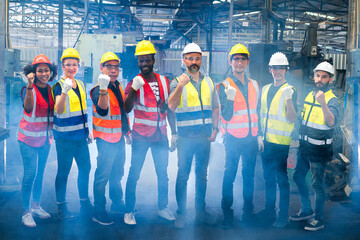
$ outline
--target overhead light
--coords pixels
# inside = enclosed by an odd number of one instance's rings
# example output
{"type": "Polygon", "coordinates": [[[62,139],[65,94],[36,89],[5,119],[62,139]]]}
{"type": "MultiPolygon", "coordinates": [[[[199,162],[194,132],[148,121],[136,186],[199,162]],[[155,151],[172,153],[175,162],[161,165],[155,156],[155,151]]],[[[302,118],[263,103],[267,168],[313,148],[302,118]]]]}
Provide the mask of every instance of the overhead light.
{"type": "Polygon", "coordinates": [[[111,4],[116,5],[116,2],[114,2],[103,0],[103,4],[111,4]]]}
{"type": "Polygon", "coordinates": [[[331,20],[337,19],[335,17],[319,13],[311,12],[307,11],[307,12],[304,13],[311,16],[313,16],[323,18],[325,18],[331,20]]]}

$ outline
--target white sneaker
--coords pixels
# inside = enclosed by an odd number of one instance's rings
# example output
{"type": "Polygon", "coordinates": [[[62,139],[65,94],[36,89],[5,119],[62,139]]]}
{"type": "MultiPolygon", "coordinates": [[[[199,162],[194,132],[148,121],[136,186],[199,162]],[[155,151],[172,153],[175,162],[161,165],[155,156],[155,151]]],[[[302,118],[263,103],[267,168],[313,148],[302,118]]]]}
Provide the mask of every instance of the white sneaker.
{"type": "Polygon", "coordinates": [[[124,216],[124,223],[130,225],[136,225],[135,214],[134,212],[129,212],[131,213],[125,213],[124,216]]]}
{"type": "Polygon", "coordinates": [[[157,215],[169,221],[174,221],[176,219],[172,213],[168,208],[164,208],[160,210],[157,213],[157,215]]]}
{"type": "Polygon", "coordinates": [[[34,228],[35,226],[36,228],[36,224],[31,213],[30,212],[22,216],[22,224],[28,227],[34,228]]]}
{"type": "Polygon", "coordinates": [[[49,213],[48,213],[43,209],[39,206],[35,207],[37,208],[32,208],[31,211],[32,215],[39,218],[43,219],[47,219],[51,217],[49,213]]]}

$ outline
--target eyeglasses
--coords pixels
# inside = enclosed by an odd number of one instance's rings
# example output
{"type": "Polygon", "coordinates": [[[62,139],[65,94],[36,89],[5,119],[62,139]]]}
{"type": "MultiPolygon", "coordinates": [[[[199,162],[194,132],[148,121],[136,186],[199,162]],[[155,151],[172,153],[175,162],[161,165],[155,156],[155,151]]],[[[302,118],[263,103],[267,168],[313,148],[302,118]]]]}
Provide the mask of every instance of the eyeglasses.
{"type": "Polygon", "coordinates": [[[68,68],[74,67],[78,67],[78,64],[64,64],[65,67],[68,68]]]}
{"type": "Polygon", "coordinates": [[[146,63],[148,64],[149,63],[153,60],[151,59],[146,59],[144,60],[142,59],[137,60],[140,62],[138,63],[142,63],[141,64],[145,62],[146,63]]]}
{"type": "Polygon", "coordinates": [[[270,68],[273,70],[285,70],[288,68],[285,66],[271,66],[270,68]]]}
{"type": "Polygon", "coordinates": [[[243,63],[248,60],[248,58],[242,57],[234,57],[232,60],[236,62],[240,62],[243,63]]]}
{"type": "Polygon", "coordinates": [[[120,67],[120,65],[115,65],[107,64],[103,66],[109,69],[113,69],[118,70],[120,67]]]}
{"type": "Polygon", "coordinates": [[[201,57],[185,57],[185,59],[191,61],[195,61],[193,60],[197,61],[201,60],[201,57]]]}

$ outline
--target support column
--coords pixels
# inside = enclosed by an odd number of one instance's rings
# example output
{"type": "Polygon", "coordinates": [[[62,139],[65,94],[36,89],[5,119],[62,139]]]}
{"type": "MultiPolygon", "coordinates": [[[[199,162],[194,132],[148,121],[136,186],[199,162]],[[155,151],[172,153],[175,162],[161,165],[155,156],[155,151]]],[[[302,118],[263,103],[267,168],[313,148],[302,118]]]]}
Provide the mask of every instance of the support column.
{"type": "MultiPolygon", "coordinates": [[[[0,128],[6,128],[6,90],[5,75],[4,77],[5,71],[4,67],[5,63],[5,55],[6,29],[6,22],[8,5],[8,1],[7,0],[3,1],[0,1],[0,107],[1,111],[0,118],[0,128]]],[[[5,141],[1,141],[0,144],[0,183],[4,182],[6,175],[6,169],[5,146],[5,141]]]]}
{"type": "Polygon", "coordinates": [[[59,79],[62,75],[62,71],[60,58],[61,58],[63,50],[63,27],[64,19],[63,21],[64,13],[63,9],[64,5],[64,0],[59,0],[59,15],[58,34],[58,77],[59,79]]]}
{"type": "Polygon", "coordinates": [[[232,44],[232,33],[233,17],[233,12],[234,0],[230,0],[229,18],[229,22],[228,39],[228,51],[230,51],[232,44]]]}

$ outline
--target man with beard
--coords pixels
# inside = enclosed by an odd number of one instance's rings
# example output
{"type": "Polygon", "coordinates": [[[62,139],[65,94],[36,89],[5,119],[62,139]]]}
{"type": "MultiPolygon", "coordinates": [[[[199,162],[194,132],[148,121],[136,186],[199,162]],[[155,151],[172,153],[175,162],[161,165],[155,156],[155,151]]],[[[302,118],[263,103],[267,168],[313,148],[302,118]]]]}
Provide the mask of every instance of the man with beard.
{"type": "Polygon", "coordinates": [[[233,210],[231,209],[233,202],[233,185],[237,172],[240,156],[242,159],[243,193],[243,198],[244,202],[243,207],[242,219],[244,223],[252,223],[254,219],[253,207],[254,177],[257,154],[257,152],[263,150],[263,144],[261,134],[258,135],[258,130],[259,120],[257,111],[258,107],[259,89],[257,82],[247,77],[245,71],[249,63],[249,58],[250,54],[245,46],[241,44],[235,44],[232,48],[229,54],[229,63],[232,68],[232,74],[218,86],[221,109],[221,132],[224,139],[226,160],[225,158],[225,169],[222,190],[222,199],[221,204],[223,212],[223,227],[228,228],[232,226],[233,220],[233,210]]]}
{"type": "Polygon", "coordinates": [[[134,108],[134,118],[132,134],[132,152],[131,165],[127,181],[125,197],[126,207],[126,212],[124,216],[124,223],[131,225],[136,225],[134,206],[136,198],[136,186],[145,160],[146,154],[150,147],[154,163],[158,180],[158,206],[159,210],[157,214],[164,219],[171,221],[176,219],[167,207],[168,203],[168,178],[167,171],[169,151],[166,123],[166,117],[168,119],[172,133],[176,134],[175,121],[175,117],[173,112],[169,111],[166,104],[169,94],[169,81],[166,77],[153,72],[153,67],[155,63],[155,56],[156,52],[153,44],[149,41],[144,40],[139,42],[136,48],[135,55],[138,61],[138,66],[141,72],[132,80],[128,84],[125,90],[126,97],[125,100],[125,111],[129,113],[134,108]]]}
{"type": "Polygon", "coordinates": [[[178,131],[178,140],[177,144],[178,154],[178,170],[176,184],[176,198],[178,206],[177,214],[178,215],[174,224],[175,228],[184,228],[186,221],[186,213],[187,183],[191,168],[193,158],[195,155],[195,173],[196,177],[195,190],[196,194],[195,199],[195,221],[200,224],[205,223],[210,224],[214,223],[212,218],[205,210],[205,198],[207,183],[207,171],[210,153],[210,143],[214,141],[218,132],[219,111],[216,92],[212,80],[207,76],[200,72],[202,52],[199,46],[194,43],[187,44],[182,53],[183,62],[187,68],[186,72],[180,76],[172,80],[170,87],[170,97],[168,103],[170,109],[175,112],[178,131]]]}
{"type": "Polygon", "coordinates": [[[313,70],[314,74],[315,90],[309,93],[305,99],[299,133],[300,133],[300,144],[297,158],[297,162],[293,177],[298,189],[301,199],[301,209],[297,215],[290,217],[291,221],[298,221],[309,220],[305,226],[304,230],[316,231],[324,228],[324,208],[325,202],[324,173],[327,162],[331,160],[333,153],[332,149],[333,133],[333,129],[339,121],[339,110],[340,106],[337,98],[329,87],[329,83],[333,81],[334,70],[333,66],[326,61],[321,63],[313,70]],[[308,187],[305,179],[309,169],[311,173],[311,183],[315,193],[315,216],[312,210],[308,187]]]}
{"type": "Polygon", "coordinates": [[[261,97],[261,107],[260,111],[261,123],[261,127],[264,137],[264,151],[262,154],[262,160],[266,191],[266,198],[265,209],[260,212],[257,216],[265,222],[270,222],[275,228],[283,228],[287,226],[289,222],[288,217],[288,213],[290,194],[290,190],[287,173],[287,164],[288,154],[291,142],[291,135],[294,128],[294,123],[296,119],[296,102],[297,96],[295,88],[287,83],[285,76],[289,68],[289,64],[286,55],[280,52],[276,52],[270,59],[269,66],[269,70],[273,77],[274,82],[263,87],[261,97]],[[275,205],[276,201],[276,190],[278,184],[280,192],[279,207],[279,212],[278,217],[275,223],[276,215],[275,205]]]}

